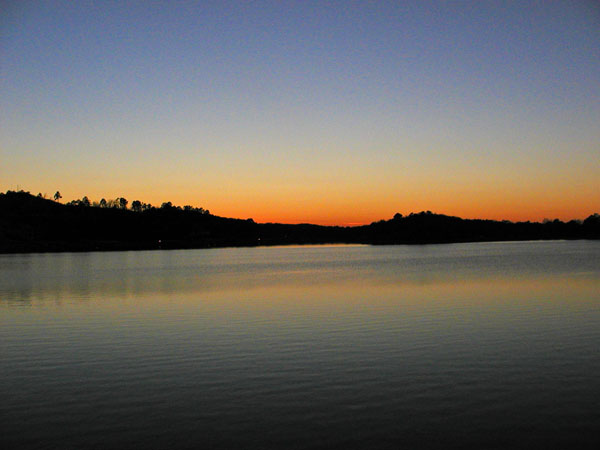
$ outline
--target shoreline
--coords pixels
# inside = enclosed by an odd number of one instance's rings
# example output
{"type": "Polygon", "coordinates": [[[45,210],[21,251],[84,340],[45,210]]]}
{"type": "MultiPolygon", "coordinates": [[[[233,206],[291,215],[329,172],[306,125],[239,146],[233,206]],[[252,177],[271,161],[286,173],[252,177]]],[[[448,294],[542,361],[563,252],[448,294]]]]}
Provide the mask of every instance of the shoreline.
{"type": "Polygon", "coordinates": [[[512,239],[475,240],[433,241],[413,242],[415,241],[397,242],[307,242],[302,243],[298,242],[263,244],[242,243],[217,245],[179,245],[166,241],[161,246],[141,245],[123,245],[119,243],[115,245],[107,245],[97,244],[93,246],[79,245],[66,245],[61,247],[47,244],[25,249],[0,249],[0,255],[50,254],[55,253],[81,253],[114,252],[161,251],[184,250],[200,250],[234,248],[263,248],[286,247],[300,247],[349,246],[415,246],[490,243],[508,243],[578,241],[598,241],[598,238],[560,238],[538,239],[512,239]]]}

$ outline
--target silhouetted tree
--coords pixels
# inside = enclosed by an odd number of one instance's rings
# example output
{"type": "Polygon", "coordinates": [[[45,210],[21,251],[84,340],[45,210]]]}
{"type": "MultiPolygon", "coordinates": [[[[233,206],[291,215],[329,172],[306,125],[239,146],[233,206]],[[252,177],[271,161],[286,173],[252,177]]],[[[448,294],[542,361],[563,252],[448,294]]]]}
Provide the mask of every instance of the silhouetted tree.
{"type": "Polygon", "coordinates": [[[80,204],[81,206],[90,207],[91,205],[91,204],[87,196],[85,196],[81,199],[80,204]]]}
{"type": "Polygon", "coordinates": [[[161,206],[161,209],[169,209],[173,207],[172,202],[163,202],[161,206]]]}
{"type": "Polygon", "coordinates": [[[600,225],[600,214],[596,213],[594,213],[586,218],[583,222],[584,225],[589,226],[596,225],[596,226],[600,225]]]}
{"type": "Polygon", "coordinates": [[[128,202],[125,198],[122,197],[118,199],[120,209],[126,209],[128,202]]]}
{"type": "Polygon", "coordinates": [[[59,191],[55,191],[57,192],[54,195],[54,200],[57,201],[61,201],[59,200],[63,197],[62,196],[59,191]]]}
{"type": "MultiPolygon", "coordinates": [[[[208,210],[187,205],[180,212],[168,201],[160,211],[146,203],[131,205],[133,209],[142,208],[140,215],[119,211],[99,211],[95,208],[82,208],[87,204],[86,197],[64,204],[52,206],[50,200],[42,200],[24,192],[9,191],[5,194],[0,193],[0,252],[26,251],[165,248],[186,248],[237,245],[261,245],[338,242],[347,243],[402,244],[483,241],[547,239],[600,239],[600,214],[592,214],[583,221],[573,220],[567,223],[557,220],[548,220],[546,224],[539,222],[519,222],[465,219],[426,212],[412,213],[404,217],[384,220],[360,227],[328,227],[312,225],[256,224],[250,219],[232,219],[199,214],[209,214],[208,210]]],[[[99,202],[112,208],[120,208],[121,198],[99,202]]]]}
{"type": "Polygon", "coordinates": [[[101,208],[105,208],[107,207],[107,203],[106,199],[102,198],[100,201],[99,205],[101,208]]]}
{"type": "Polygon", "coordinates": [[[142,210],[142,203],[138,200],[134,200],[131,205],[131,209],[136,212],[141,212],[142,210]]]}

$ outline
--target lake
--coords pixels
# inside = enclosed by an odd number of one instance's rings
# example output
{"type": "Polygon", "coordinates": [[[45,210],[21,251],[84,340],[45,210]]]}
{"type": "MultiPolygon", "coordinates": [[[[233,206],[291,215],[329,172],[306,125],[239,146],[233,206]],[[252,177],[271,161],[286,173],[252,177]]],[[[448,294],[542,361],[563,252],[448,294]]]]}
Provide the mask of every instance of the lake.
{"type": "Polygon", "coordinates": [[[4,448],[118,449],[126,448],[297,448],[600,448],[600,241],[554,241],[405,246],[303,246],[131,252],[0,255],[0,445],[4,448]]]}

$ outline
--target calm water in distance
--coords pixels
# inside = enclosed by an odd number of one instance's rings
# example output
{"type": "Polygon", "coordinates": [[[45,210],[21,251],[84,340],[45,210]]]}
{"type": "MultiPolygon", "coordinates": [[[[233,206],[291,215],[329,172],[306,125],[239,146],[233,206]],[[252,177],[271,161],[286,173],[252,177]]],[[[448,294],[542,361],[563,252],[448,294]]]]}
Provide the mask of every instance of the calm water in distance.
{"type": "Polygon", "coordinates": [[[412,246],[320,246],[62,254],[0,255],[0,447],[7,448],[115,449],[120,448],[348,448],[600,448],[600,241],[558,241],[412,246]]]}

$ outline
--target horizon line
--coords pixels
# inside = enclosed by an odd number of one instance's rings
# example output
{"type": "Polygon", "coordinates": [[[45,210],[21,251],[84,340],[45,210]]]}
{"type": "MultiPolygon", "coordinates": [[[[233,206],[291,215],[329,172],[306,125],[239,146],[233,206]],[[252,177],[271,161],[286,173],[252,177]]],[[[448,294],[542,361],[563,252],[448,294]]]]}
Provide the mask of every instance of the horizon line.
{"type": "MultiPolygon", "coordinates": [[[[427,214],[457,218],[463,220],[479,220],[499,222],[522,223],[543,223],[556,221],[567,223],[572,221],[581,222],[587,218],[599,214],[592,212],[583,217],[573,218],[567,220],[563,220],[556,218],[545,218],[541,220],[530,220],[491,219],[486,217],[461,216],[431,211],[432,210],[423,210],[416,212],[412,211],[406,214],[396,212],[389,218],[382,218],[364,222],[321,223],[301,221],[296,222],[284,221],[256,221],[257,224],[305,225],[311,225],[329,227],[355,227],[366,226],[383,221],[392,220],[397,214],[404,218],[414,215],[427,214]]],[[[255,220],[250,217],[246,218],[227,216],[211,213],[209,209],[191,205],[176,205],[169,201],[163,203],[159,206],[143,202],[137,199],[127,203],[126,208],[121,208],[113,206],[109,207],[103,207],[99,204],[103,200],[115,202],[124,197],[118,197],[106,200],[103,196],[100,201],[87,200],[91,203],[85,207],[90,207],[112,209],[124,209],[128,211],[135,212],[130,206],[134,202],[139,201],[144,205],[148,205],[148,207],[160,210],[165,204],[169,204],[174,208],[183,210],[185,207],[190,206],[197,210],[203,210],[212,216],[237,220],[255,220]]],[[[60,204],[64,206],[82,206],[72,203],[81,201],[88,196],[84,196],[79,199],[74,199],[67,202],[61,202],[62,196],[57,200],[47,197],[47,193],[39,193],[36,195],[17,186],[20,190],[13,190],[9,189],[5,192],[0,192],[1,194],[16,193],[22,193],[37,197],[60,204]]]]}

